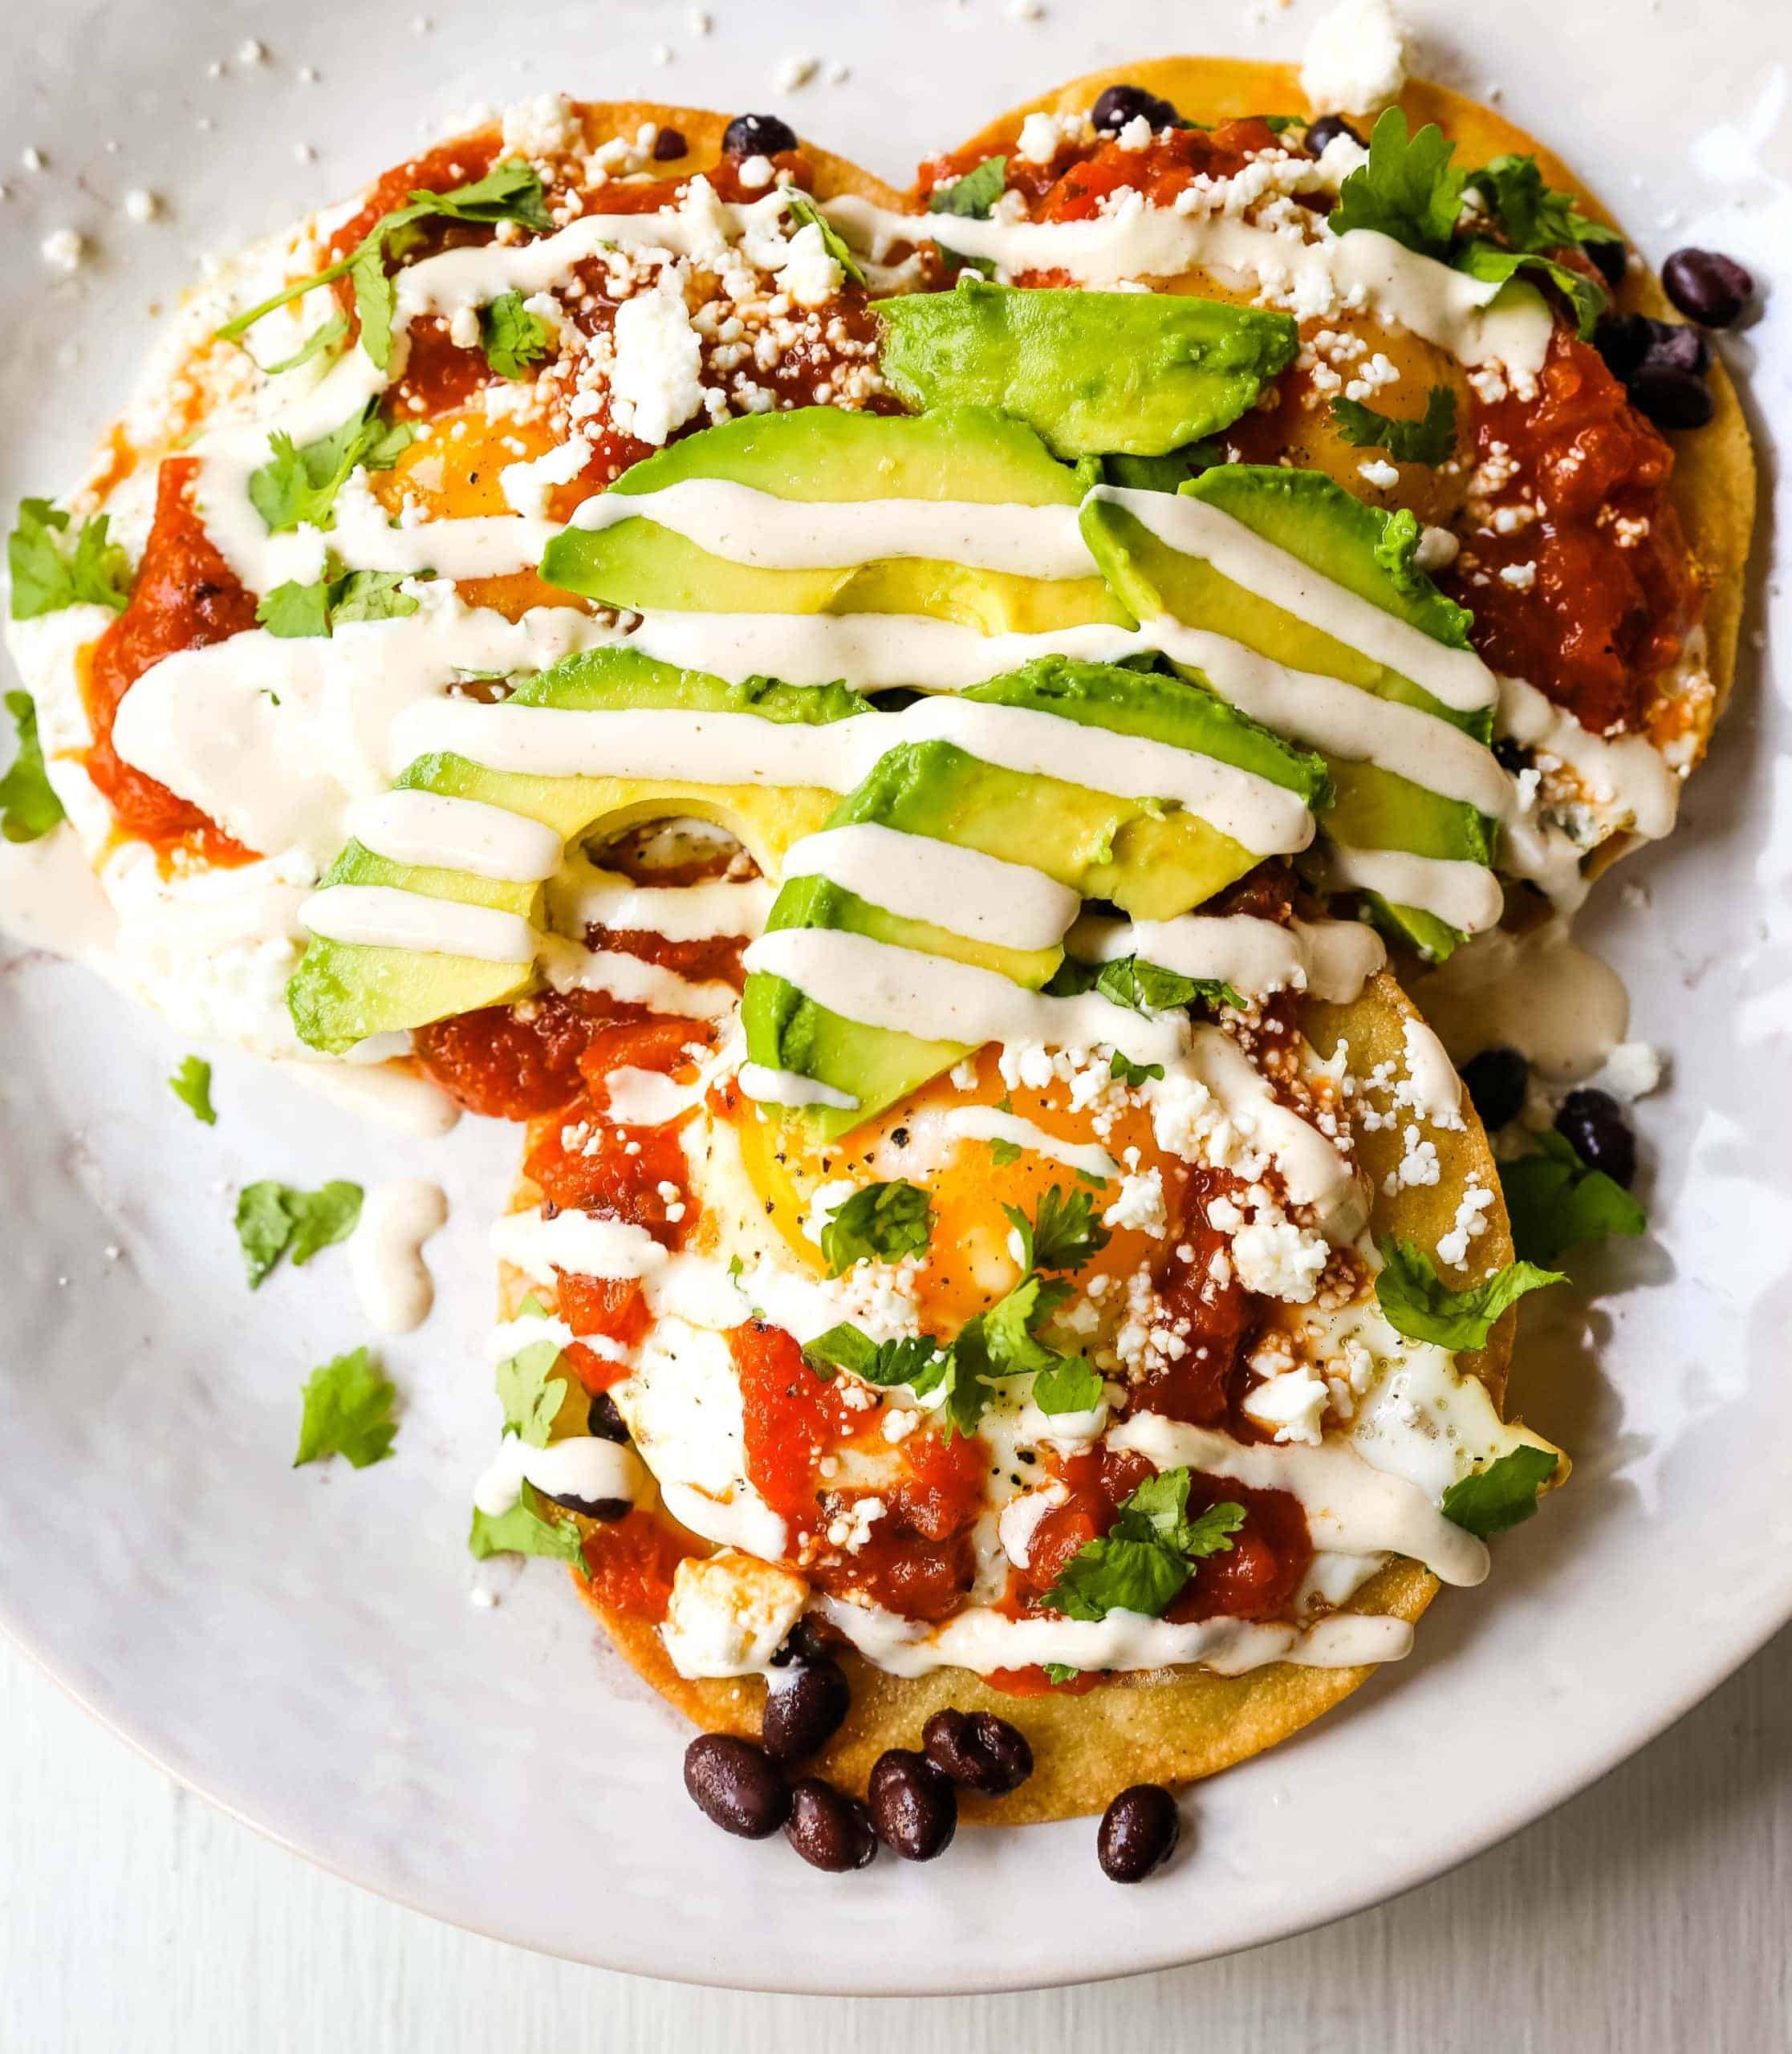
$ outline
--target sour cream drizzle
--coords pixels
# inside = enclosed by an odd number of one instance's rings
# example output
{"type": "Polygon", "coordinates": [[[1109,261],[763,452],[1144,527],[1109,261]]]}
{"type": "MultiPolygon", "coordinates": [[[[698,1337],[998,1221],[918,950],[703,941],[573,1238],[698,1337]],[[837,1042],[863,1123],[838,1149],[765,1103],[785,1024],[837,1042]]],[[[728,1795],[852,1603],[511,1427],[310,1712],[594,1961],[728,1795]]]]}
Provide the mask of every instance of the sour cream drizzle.
{"type": "Polygon", "coordinates": [[[1008,278],[1033,271],[1062,271],[1083,286],[1111,285],[1206,270],[1227,284],[1252,288],[1269,303],[1322,308],[1339,304],[1360,306],[1440,346],[1468,366],[1500,361],[1525,378],[1540,371],[1553,327],[1549,309],[1531,288],[1478,281],[1368,229],[1335,235],[1315,221],[1314,238],[1226,217],[1136,204],[1087,221],[1038,222],[902,213],[851,194],[828,200],[823,209],[852,246],[880,261],[895,247],[933,241],[957,255],[990,262],[1008,278]]]}
{"type": "Polygon", "coordinates": [[[896,559],[933,559],[1052,581],[1087,578],[1097,574],[1078,526],[1078,506],[908,499],[813,500],[788,498],[721,478],[688,478],[648,492],[612,489],[583,501],[571,518],[573,528],[596,532],[640,518],[677,534],[714,556],[754,567],[794,570],[842,567],[896,559]]]}
{"type": "Polygon", "coordinates": [[[796,842],[784,854],[783,877],[821,876],[884,910],[975,940],[1021,951],[1054,948],[1080,910],[1080,895],[1042,872],[949,842],[902,832],[870,822],[823,830],[796,842]]]}
{"type": "Polygon", "coordinates": [[[1067,940],[1069,952],[1085,961],[1109,962],[1132,956],[1187,976],[1224,981],[1246,997],[1262,997],[1291,987],[1331,1003],[1349,1004],[1387,961],[1385,945],[1373,929],[1363,923],[1341,921],[1278,923],[1245,915],[1217,915],[1189,914],[1164,922],[1128,922],[1085,915],[1075,924],[1067,940]]]}
{"type": "Polygon", "coordinates": [[[410,1178],[380,1185],[365,1194],[360,1218],[347,1245],[349,1266],[361,1305],[371,1324],[382,1333],[396,1334],[412,1331],[427,1317],[433,1301],[433,1285],[421,1255],[422,1244],[445,1224],[448,1216],[447,1197],[438,1183],[410,1178]]]}

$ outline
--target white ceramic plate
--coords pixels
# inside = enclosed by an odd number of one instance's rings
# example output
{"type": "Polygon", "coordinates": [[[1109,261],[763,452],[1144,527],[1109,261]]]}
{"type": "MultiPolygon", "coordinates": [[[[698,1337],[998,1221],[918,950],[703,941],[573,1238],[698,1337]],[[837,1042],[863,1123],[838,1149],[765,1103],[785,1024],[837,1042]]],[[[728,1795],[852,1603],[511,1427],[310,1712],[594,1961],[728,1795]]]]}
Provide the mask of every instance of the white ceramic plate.
{"type": "MultiPolygon", "coordinates": [[[[203,1792],[323,1864],[442,1917],[528,1946],[661,1976],[792,1991],[949,1991],[1069,1980],[1173,1964],[1282,1935],[1417,1883],[1536,1817],[1633,1751],[1715,1685],[1792,1612],[1792,1090],[1787,1087],[1789,899],[1786,717],[1748,656],[1734,708],[1671,846],[1625,867],[1648,903],[1607,885],[1590,926],[1632,980],[1636,1031],[1672,1050],[1674,1088],[1644,1110],[1654,1240],[1584,1265],[1580,1305],[1529,1308],[1515,1401],[1577,1458],[1573,1488],[1499,1548],[1493,1583],[1439,1601],[1415,1654],[1303,1737],[1195,1794],[1193,1852],[1145,1892],[1115,1890],[1095,1869],[1089,1823],[964,1838],[936,1869],[886,1863],[843,1881],[715,1833],[679,1790],[680,1727],[612,1658],[557,1574],[498,1564],[498,1610],[469,1605],[467,1494],[495,1420],[473,1346],[490,1312],[484,1230],[514,1151],[509,1132],[468,1123],[441,1149],[456,1216],[430,1252],[441,1289],[436,1317],[388,1358],[408,1396],[396,1459],[372,1471],[288,1467],[303,1372],[364,1334],[339,1255],[246,1293],[229,1223],[237,1183],[421,1170],[424,1146],[384,1139],[242,1061],[217,1058],[216,1129],[193,1124],[165,1087],[182,1047],[75,967],[21,956],[0,975],[0,1138],[8,1199],[0,1240],[0,1610],[17,1636],[100,1716],[203,1792]]],[[[2,498],[62,486],[124,392],[156,302],[172,299],[201,251],[233,247],[381,168],[457,107],[545,89],[768,107],[896,177],[1013,99],[1084,68],[1178,47],[1291,54],[1314,16],[1311,0],[1266,26],[1224,6],[1050,0],[1042,20],[1016,21],[994,0],[844,9],[714,0],[715,33],[698,39],[682,5],[429,5],[427,30],[393,8],[71,0],[14,13],[0,89],[2,498]],[[93,238],[95,261],[66,282],[39,262],[42,237],[67,225],[93,238]],[[781,98],[779,60],[806,51],[852,70],[781,98]],[[118,203],[136,185],[164,196],[159,223],[130,225],[118,203]]],[[[1749,0],[1656,10],[1518,0],[1481,11],[1471,63],[1458,9],[1436,0],[1428,68],[1502,102],[1602,183],[1652,255],[1705,237],[1771,274],[1792,241],[1784,65],[1792,35],[1749,0]]],[[[1729,347],[1765,432],[1790,417],[1786,304],[1729,347]]]]}

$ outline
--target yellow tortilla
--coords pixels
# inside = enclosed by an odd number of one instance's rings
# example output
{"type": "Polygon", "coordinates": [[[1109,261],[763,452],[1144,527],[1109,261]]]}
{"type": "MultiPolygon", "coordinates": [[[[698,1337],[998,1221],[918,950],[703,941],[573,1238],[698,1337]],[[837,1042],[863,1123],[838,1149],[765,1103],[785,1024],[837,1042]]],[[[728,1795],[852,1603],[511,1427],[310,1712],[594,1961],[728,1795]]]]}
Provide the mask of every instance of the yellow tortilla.
{"type": "MultiPolygon", "coordinates": [[[[1735,388],[1721,360],[1715,358],[1709,380],[1717,411],[1702,428],[1668,435],[1676,460],[1668,491],[1684,531],[1703,595],[1707,664],[1714,690],[1696,728],[1692,765],[1701,761],[1733,684],[1745,591],[1745,571],[1755,518],[1756,469],[1746,421],[1735,388]]],[[[1003,113],[961,148],[987,156],[1012,148],[1027,114],[1085,112],[1107,86],[1129,83],[1163,97],[1190,118],[1211,124],[1254,114],[1303,114],[1310,111],[1295,67],[1238,59],[1179,57],[1131,64],[1085,75],[1003,113]]],[[[1498,112],[1446,87],[1412,79],[1398,100],[1412,129],[1433,121],[1457,144],[1458,161],[1475,166],[1506,152],[1534,155],[1547,184],[1574,192],[1583,212],[1614,225],[1622,225],[1561,159],[1498,112]]],[[[1656,274],[1633,266],[1615,298],[1619,309],[1659,318],[1675,318],[1656,274]]],[[[1588,861],[1588,873],[1596,876],[1639,841],[1636,836],[1620,833],[1602,844],[1588,861]]],[[[1195,289],[1191,279],[1172,282],[1170,290],[1195,289]]]]}
{"type": "MultiPolygon", "coordinates": [[[[916,1747],[924,1719],[941,1707],[990,1709],[1022,1728],[1034,1749],[1035,1773],[1018,1791],[996,1801],[962,1794],[963,1816],[976,1821],[1026,1823],[1100,1811],[1119,1789],[1142,1780],[1177,1784],[1213,1774],[1284,1739],[1339,1702],[1374,1673],[1370,1667],[1328,1670],[1274,1664],[1230,1679],[1185,1666],[1116,1680],[1082,1695],[1019,1697],[994,1690],[964,1670],[942,1670],[915,1680],[888,1676],[849,1650],[840,1658],[851,1680],[853,1706],[843,1727],[815,1763],[815,1772],[862,1792],[872,1763],[887,1747],[916,1747]]],[[[1442,1172],[1437,1184],[1384,1194],[1383,1180],[1400,1159],[1404,1144],[1393,1130],[1359,1135],[1359,1158],[1375,1190],[1371,1224],[1377,1238],[1399,1232],[1428,1250],[1450,1229],[1462,1190],[1473,1177],[1497,1193],[1497,1179],[1484,1131],[1467,1106],[1465,1131],[1433,1133],[1442,1172]]],[[[766,1690],[758,1679],[687,1680],[673,1669],[656,1626],[607,1612],[574,1577],[625,1659],[652,1686],[700,1727],[757,1737],[766,1690]]],[[[1418,1017],[1393,979],[1384,973],[1350,1006],[1308,1005],[1301,1025],[1323,1057],[1347,1041],[1351,1074],[1366,1078],[1381,1062],[1404,1069],[1404,1023],[1418,1017]]],[[[1344,1610],[1416,1620],[1437,1591],[1436,1581],[1416,1563],[1396,1562],[1376,1575],[1344,1610]]],[[[1458,1359],[1501,1402],[1515,1315],[1509,1312],[1494,1329],[1484,1352],[1458,1359]]],[[[1513,1252],[1504,1208],[1497,1205],[1474,1246],[1477,1273],[1510,1262],[1513,1252]]],[[[530,1289],[518,1271],[501,1271],[501,1301],[507,1317],[530,1289]]],[[[525,1179],[513,1196],[514,1208],[533,1208],[540,1194],[525,1179]]],[[[1447,1281],[1461,1286],[1468,1274],[1444,1269],[1447,1281]]]]}

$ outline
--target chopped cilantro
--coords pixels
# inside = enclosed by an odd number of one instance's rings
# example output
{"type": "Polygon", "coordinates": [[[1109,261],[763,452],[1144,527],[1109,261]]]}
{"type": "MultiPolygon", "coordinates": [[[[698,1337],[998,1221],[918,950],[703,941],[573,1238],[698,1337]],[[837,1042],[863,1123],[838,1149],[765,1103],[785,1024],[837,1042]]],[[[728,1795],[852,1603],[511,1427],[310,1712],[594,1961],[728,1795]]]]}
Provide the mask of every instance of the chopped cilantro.
{"type": "Polygon", "coordinates": [[[547,1447],[551,1428],[569,1388],[567,1379],[552,1374],[561,1361],[561,1350],[553,1340],[546,1338],[530,1342],[498,1365],[495,1386],[505,1415],[505,1431],[515,1435],[530,1447],[547,1447]]]}
{"type": "Polygon", "coordinates": [[[420,601],[399,588],[412,574],[365,570],[343,573],[331,558],[323,577],[310,585],[289,582],[274,588],[258,602],[257,620],[274,635],[286,638],[329,636],[339,623],[404,618],[417,612],[420,601]]]}
{"type": "Polygon", "coordinates": [[[1042,1413],[1053,1415],[1092,1412],[1103,1400],[1103,1379],[1082,1357],[1066,1357],[1037,1376],[1032,1391],[1033,1402],[1042,1413]]]}
{"type": "Polygon", "coordinates": [[[935,239],[932,246],[949,274],[960,278],[967,272],[987,279],[994,280],[997,266],[994,259],[968,255],[950,250],[935,239]]]}
{"type": "Polygon", "coordinates": [[[1063,1280],[1052,1280],[1031,1274],[970,1325],[978,1329],[979,1367],[982,1373],[998,1379],[1050,1369],[1067,1359],[1037,1338],[1037,1330],[1072,1293],[1073,1287],[1063,1280]]]}
{"type": "Polygon", "coordinates": [[[246,1185],[240,1195],[234,1220],[250,1288],[257,1288],[284,1253],[299,1267],[322,1248],[345,1240],[359,1220],[363,1195],[362,1187],[346,1181],[331,1181],[315,1191],[303,1191],[270,1179],[246,1185]]]}
{"type": "Polygon", "coordinates": [[[947,185],[936,188],[929,197],[928,205],[929,213],[985,220],[1004,190],[1008,160],[1006,155],[998,155],[985,160],[973,170],[947,185]]]}
{"type": "Polygon", "coordinates": [[[1524,1521],[1535,1515],[1538,1490],[1554,1476],[1558,1459],[1554,1451],[1526,1444],[1517,1447],[1449,1487],[1441,1501],[1444,1516],[1483,1539],[1524,1521]]]}
{"type": "Polygon", "coordinates": [[[347,340],[349,325],[347,317],[339,311],[311,331],[299,349],[287,358],[270,364],[262,364],[246,350],[264,376],[276,376],[302,366],[316,355],[326,353],[332,359],[339,353],[347,340]]]}
{"type": "Polygon", "coordinates": [[[1331,399],[1331,412],[1345,440],[1353,448],[1380,447],[1396,462],[1420,464],[1434,468],[1446,461],[1454,446],[1457,416],[1456,396],[1451,388],[1439,385],[1430,388],[1423,420],[1399,419],[1382,414],[1360,403],[1341,396],[1331,399]]]}
{"type": "Polygon", "coordinates": [[[1187,1006],[1197,1001],[1215,1005],[1223,1003],[1242,1011],[1245,1002],[1233,986],[1221,980],[1191,978],[1130,956],[1099,965],[1083,963],[1067,956],[1045,988],[1052,996],[1076,996],[1091,989],[1115,1004],[1134,1011],[1166,1011],[1187,1006]]]}
{"type": "Polygon", "coordinates": [[[21,843],[40,838],[64,818],[63,809],[47,778],[32,698],[22,690],[6,692],[4,704],[14,724],[18,745],[13,761],[0,779],[0,832],[8,842],[21,843]]]}
{"type": "Polygon", "coordinates": [[[1007,1167],[1020,1159],[1024,1151],[1019,1144],[999,1137],[991,1139],[989,1143],[992,1161],[995,1167],[1007,1167]]]}
{"type": "Polygon", "coordinates": [[[1048,1683],[1053,1685],[1059,1685],[1075,1680],[1082,1672],[1073,1665],[1058,1662],[1047,1662],[1042,1666],[1048,1683]]]}
{"type": "Polygon", "coordinates": [[[248,493],[271,534],[308,523],[324,529],[332,525],[334,501],[342,485],[358,466],[372,471],[389,469],[414,436],[415,429],[407,424],[387,424],[380,416],[377,396],[330,433],[300,447],[281,430],[270,435],[270,460],[250,475],[248,493]]]}
{"type": "Polygon", "coordinates": [[[83,520],[71,551],[63,546],[71,516],[45,499],[27,497],[21,501],[17,522],[8,538],[7,553],[12,619],[34,619],[79,603],[96,603],[120,611],[128,603],[131,578],[128,558],[122,546],[108,542],[109,516],[95,514],[83,520]]]}
{"type": "Polygon", "coordinates": [[[494,1516],[474,1507],[468,1540],[469,1553],[482,1561],[496,1553],[512,1553],[561,1561],[584,1571],[581,1537],[577,1528],[558,1516],[551,1503],[525,1480],[517,1504],[503,1514],[494,1516]]]}
{"type": "Polygon", "coordinates": [[[184,1059],[177,1072],[168,1081],[171,1090],[201,1123],[215,1125],[217,1115],[210,1098],[211,1066],[209,1062],[190,1054],[184,1059]]]}
{"type": "Polygon", "coordinates": [[[1647,1216],[1640,1203],[1605,1172],[1588,1167],[1566,1139],[1552,1130],[1537,1135],[1538,1151],[1497,1164],[1516,1251],[1522,1260],[1547,1265],[1570,1249],[1614,1236],[1635,1236],[1644,1232],[1647,1216]]]}
{"type": "Polygon", "coordinates": [[[1328,222],[1333,233],[1341,235],[1358,228],[1377,230],[1420,254],[1447,258],[1468,175],[1453,164],[1454,146],[1435,124],[1427,124],[1409,138],[1405,115],[1392,106],[1381,115],[1371,134],[1368,160],[1345,177],[1328,222]]]}
{"type": "Polygon", "coordinates": [[[866,282],[863,270],[849,246],[809,196],[793,189],[786,194],[787,213],[799,227],[814,225],[819,229],[826,252],[839,267],[846,281],[863,286],[866,282]]]}
{"type": "Polygon", "coordinates": [[[1607,302],[1602,285],[1584,274],[1539,253],[1510,250],[1482,238],[1465,244],[1457,254],[1455,268],[1479,279],[1503,282],[1524,270],[1541,272],[1568,298],[1573,308],[1580,339],[1589,339],[1607,302]]]}
{"type": "Polygon", "coordinates": [[[1071,1270],[1080,1268],[1109,1243],[1110,1232],[1094,1218],[1092,1201],[1087,1190],[1067,1192],[1055,1183],[1041,1196],[1032,1222],[1018,1208],[1006,1205],[1002,1208],[1021,1239],[1024,1269],[1071,1270]]]}
{"type": "Polygon", "coordinates": [[[1121,1080],[1131,1089],[1140,1089],[1147,1081],[1161,1081],[1164,1075],[1164,1066],[1160,1064],[1142,1065],[1132,1063],[1117,1049],[1113,1053],[1110,1071],[1111,1078],[1121,1080]]]}
{"type": "Polygon", "coordinates": [[[1097,1621],[1118,1609],[1160,1618],[1186,1585],[1201,1560],[1231,1549],[1245,1516],[1243,1507],[1233,1502],[1216,1502],[1191,1520],[1186,1516],[1192,1471],[1183,1467],[1158,1472],[1120,1502],[1114,1524],[1105,1536],[1087,1543],[1067,1561],[1044,1601],[1075,1619],[1097,1621]]]}
{"type": "Polygon", "coordinates": [[[389,364],[393,293],[385,266],[416,245],[417,223],[429,217],[449,217],[487,225],[509,219],[541,233],[552,228],[538,175],[526,159],[506,159],[481,180],[443,193],[412,191],[405,205],[380,217],[351,254],[319,273],[290,286],[234,318],[216,331],[217,339],[237,341],[271,311],[346,276],[353,285],[363,348],[382,371],[389,364]]]}
{"type": "Polygon", "coordinates": [[[804,1358],[821,1380],[828,1382],[840,1367],[878,1386],[907,1386],[919,1397],[929,1394],[945,1381],[953,1368],[952,1348],[925,1337],[901,1338],[879,1344],[847,1323],[828,1329],[803,1349],[804,1358]]]}
{"type": "Polygon", "coordinates": [[[927,1193],[914,1185],[900,1180],[861,1187],[835,1210],[822,1232],[820,1245],[831,1277],[838,1277],[859,1260],[872,1257],[889,1262],[927,1248],[934,1219],[927,1193]]]}
{"type": "Polygon", "coordinates": [[[299,1442],[292,1466],[301,1466],[333,1455],[342,1455],[356,1468],[364,1468],[388,1457],[397,1428],[391,1414],[396,1390],[375,1365],[365,1346],[335,1358],[313,1370],[303,1388],[303,1407],[299,1442]]]}
{"type": "Polygon", "coordinates": [[[522,294],[513,290],[498,296],[483,309],[481,318],[481,341],[490,368],[508,380],[519,380],[526,377],[527,367],[542,359],[547,353],[551,337],[547,323],[526,306],[522,294]]]}
{"type": "Polygon", "coordinates": [[[1468,183],[1481,194],[1486,210],[1514,251],[1533,252],[1623,241],[1618,231],[1579,213],[1570,193],[1546,186],[1537,159],[1529,155],[1508,154],[1497,157],[1470,174],[1468,183]]]}
{"type": "Polygon", "coordinates": [[[1493,1325],[1509,1307],[1530,1292],[1566,1281],[1561,1273],[1522,1260],[1514,1262],[1478,1285],[1458,1291],[1442,1285],[1430,1258],[1412,1242],[1396,1236],[1379,1244],[1384,1265],[1375,1278],[1375,1295],[1390,1324],[1403,1336],[1461,1351],[1483,1347],[1493,1325]]]}

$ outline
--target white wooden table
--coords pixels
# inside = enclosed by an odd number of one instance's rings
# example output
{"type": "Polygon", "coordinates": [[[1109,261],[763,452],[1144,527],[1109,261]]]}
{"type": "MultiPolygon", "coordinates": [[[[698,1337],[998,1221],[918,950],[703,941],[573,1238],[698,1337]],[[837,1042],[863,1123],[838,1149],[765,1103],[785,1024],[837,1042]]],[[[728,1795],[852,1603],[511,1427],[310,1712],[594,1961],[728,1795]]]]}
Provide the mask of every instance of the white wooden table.
{"type": "MultiPolygon", "coordinates": [[[[1792,1630],[1661,1740],[1574,1803],[1473,1864],[1381,1910],[1242,1957],[1122,1983],[945,2003],[745,1996],[641,1981],[532,1956],[437,1924],[319,1872],[181,1790],[91,1721],[14,1651],[0,1647],[0,2048],[6,2054],[519,2054],[667,2048],[691,2054],[805,2054],[805,2050],[1060,2049],[1124,2054],[1157,2048],[1378,2054],[1772,2054],[1792,2044],[1792,1630]]],[[[587,1880],[595,1906],[616,1879],[596,1872],[587,1880]]]]}

